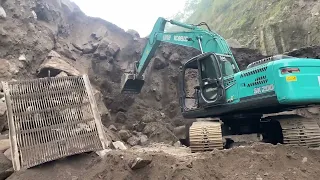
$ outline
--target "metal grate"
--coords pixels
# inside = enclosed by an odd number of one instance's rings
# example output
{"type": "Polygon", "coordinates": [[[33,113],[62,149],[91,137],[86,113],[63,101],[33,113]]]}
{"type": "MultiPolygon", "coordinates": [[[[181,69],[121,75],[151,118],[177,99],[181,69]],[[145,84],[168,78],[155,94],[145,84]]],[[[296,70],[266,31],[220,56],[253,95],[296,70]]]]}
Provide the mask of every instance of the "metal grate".
{"type": "Polygon", "coordinates": [[[100,117],[87,74],[82,76],[60,77],[36,79],[23,81],[9,82],[3,82],[8,112],[12,158],[13,165],[15,170],[25,169],[50,161],[64,157],[85,152],[94,151],[105,149],[104,136],[100,117]]]}

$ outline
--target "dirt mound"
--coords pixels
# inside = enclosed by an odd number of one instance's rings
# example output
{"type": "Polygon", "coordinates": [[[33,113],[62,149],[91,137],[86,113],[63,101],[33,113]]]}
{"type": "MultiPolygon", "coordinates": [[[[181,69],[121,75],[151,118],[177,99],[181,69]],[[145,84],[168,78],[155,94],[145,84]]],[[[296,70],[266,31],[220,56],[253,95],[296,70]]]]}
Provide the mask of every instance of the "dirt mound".
{"type": "Polygon", "coordinates": [[[263,55],[259,52],[259,50],[244,48],[231,48],[233,55],[234,53],[235,59],[236,59],[240,69],[242,70],[246,69],[249,64],[256,61],[267,57],[263,55]]]}
{"type": "Polygon", "coordinates": [[[85,154],[79,155],[55,162],[50,163],[33,168],[25,172],[16,173],[7,180],[15,180],[19,179],[28,180],[33,180],[49,178],[52,179],[78,179],[92,180],[95,179],[130,179],[134,180],[149,179],[174,179],[178,180],[187,179],[221,179],[230,180],[235,179],[239,180],[256,179],[307,179],[314,180],[318,179],[320,172],[317,170],[320,165],[320,151],[301,148],[296,148],[279,145],[275,146],[268,144],[256,144],[246,147],[240,147],[228,150],[220,151],[215,151],[199,154],[197,153],[191,154],[189,148],[177,148],[159,144],[153,144],[148,147],[142,148],[135,148],[123,151],[111,151],[107,153],[103,159],[93,154],[85,154]],[[141,165],[138,169],[132,168],[132,163],[137,158],[145,159],[147,163],[141,165]]]}

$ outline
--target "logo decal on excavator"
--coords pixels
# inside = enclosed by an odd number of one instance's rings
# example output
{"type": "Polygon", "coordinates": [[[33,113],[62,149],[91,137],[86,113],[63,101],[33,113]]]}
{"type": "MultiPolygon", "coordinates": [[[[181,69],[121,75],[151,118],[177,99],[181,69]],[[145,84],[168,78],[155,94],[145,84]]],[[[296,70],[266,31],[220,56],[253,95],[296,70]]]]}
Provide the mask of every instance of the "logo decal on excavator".
{"type": "Polygon", "coordinates": [[[166,41],[170,41],[171,39],[171,35],[163,35],[163,39],[161,40],[166,41]]]}
{"type": "Polygon", "coordinates": [[[261,86],[263,87],[254,88],[254,94],[258,94],[265,93],[270,91],[274,91],[274,86],[272,83],[271,85],[261,86]]]}
{"type": "Polygon", "coordinates": [[[174,40],[176,41],[180,41],[187,42],[189,37],[187,36],[174,36],[174,40]]]}

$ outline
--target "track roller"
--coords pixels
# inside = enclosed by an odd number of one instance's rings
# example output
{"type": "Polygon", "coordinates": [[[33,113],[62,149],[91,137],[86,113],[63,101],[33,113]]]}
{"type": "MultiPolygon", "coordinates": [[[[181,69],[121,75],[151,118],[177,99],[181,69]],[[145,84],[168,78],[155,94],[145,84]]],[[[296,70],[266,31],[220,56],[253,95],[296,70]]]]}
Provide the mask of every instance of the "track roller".
{"type": "Polygon", "coordinates": [[[311,148],[320,147],[320,128],[316,120],[315,119],[311,119],[305,118],[301,116],[295,115],[291,116],[284,116],[276,119],[280,122],[280,124],[282,129],[283,139],[283,143],[286,144],[294,146],[300,146],[307,147],[311,148]]]}
{"type": "Polygon", "coordinates": [[[212,151],[213,149],[217,149],[221,150],[223,149],[223,145],[221,128],[221,124],[222,123],[218,122],[198,121],[200,122],[194,122],[190,128],[189,132],[190,144],[191,152],[195,152],[212,151]]]}

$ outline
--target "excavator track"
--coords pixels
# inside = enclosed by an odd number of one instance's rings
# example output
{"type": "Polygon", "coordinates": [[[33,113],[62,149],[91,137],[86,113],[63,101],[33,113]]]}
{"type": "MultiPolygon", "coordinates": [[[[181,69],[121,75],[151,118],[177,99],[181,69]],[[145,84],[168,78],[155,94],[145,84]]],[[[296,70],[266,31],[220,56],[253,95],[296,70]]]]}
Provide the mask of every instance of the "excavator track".
{"type": "Polygon", "coordinates": [[[298,115],[294,115],[292,116],[285,116],[278,118],[277,117],[277,121],[281,123],[280,124],[282,129],[283,139],[283,143],[288,145],[295,146],[301,146],[305,147],[312,148],[320,147],[320,128],[316,120],[314,119],[309,119],[298,115]]]}
{"type": "Polygon", "coordinates": [[[200,122],[194,122],[190,128],[189,132],[190,146],[191,152],[193,153],[197,152],[212,151],[213,149],[217,149],[222,150],[223,148],[222,134],[221,130],[221,126],[220,122],[219,122],[218,122],[198,121],[200,122]]]}

